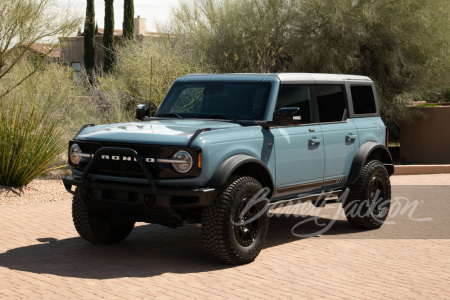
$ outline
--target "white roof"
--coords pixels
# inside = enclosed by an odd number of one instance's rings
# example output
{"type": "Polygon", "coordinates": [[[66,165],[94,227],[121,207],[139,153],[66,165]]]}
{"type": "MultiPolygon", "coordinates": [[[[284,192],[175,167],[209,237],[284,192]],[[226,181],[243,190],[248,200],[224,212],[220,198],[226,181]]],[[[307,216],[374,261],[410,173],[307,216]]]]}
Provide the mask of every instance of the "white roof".
{"type": "Polygon", "coordinates": [[[275,76],[279,78],[282,83],[288,83],[311,84],[319,83],[324,84],[330,84],[337,83],[342,84],[346,81],[354,81],[373,82],[370,78],[366,76],[353,75],[339,74],[315,73],[228,73],[224,74],[189,74],[180,78],[192,77],[211,76],[217,77],[220,76],[228,77],[257,76],[266,77],[275,76]]]}
{"type": "Polygon", "coordinates": [[[307,82],[312,83],[334,83],[339,82],[343,83],[345,81],[373,81],[369,77],[365,76],[353,75],[337,74],[313,73],[277,73],[276,76],[278,76],[283,83],[294,83],[298,82],[305,83],[307,82]]]}

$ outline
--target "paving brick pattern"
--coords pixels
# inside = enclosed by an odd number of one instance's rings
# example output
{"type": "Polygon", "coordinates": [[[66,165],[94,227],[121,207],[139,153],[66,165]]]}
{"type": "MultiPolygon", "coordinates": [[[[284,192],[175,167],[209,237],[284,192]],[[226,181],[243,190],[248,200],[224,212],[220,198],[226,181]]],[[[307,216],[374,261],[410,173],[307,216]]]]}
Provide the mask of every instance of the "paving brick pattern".
{"type": "MultiPolygon", "coordinates": [[[[422,187],[410,187],[402,190],[402,186],[395,186],[394,195],[407,194],[411,197],[423,198],[421,216],[433,216],[433,220],[420,224],[407,218],[400,218],[395,225],[384,226],[379,230],[362,232],[352,229],[340,215],[327,233],[307,238],[298,238],[291,234],[291,227],[307,217],[285,216],[271,219],[270,228],[265,247],[254,263],[236,267],[225,265],[210,258],[202,245],[200,229],[189,227],[170,229],[157,225],[138,224],[128,239],[120,244],[109,246],[92,245],[79,238],[72,224],[70,200],[17,206],[0,206],[0,299],[182,299],[225,299],[229,298],[250,299],[313,299],[318,298],[347,299],[448,299],[450,295],[450,253],[449,224],[442,216],[448,217],[450,211],[438,207],[439,201],[450,201],[449,185],[427,190],[422,187]],[[420,229],[424,231],[416,236],[410,234],[420,229]],[[397,234],[388,235],[393,229],[397,234]]],[[[323,221],[331,221],[328,217],[341,208],[335,204],[320,213],[323,221]]],[[[297,234],[313,232],[315,225],[310,223],[296,229],[297,234]]]]}

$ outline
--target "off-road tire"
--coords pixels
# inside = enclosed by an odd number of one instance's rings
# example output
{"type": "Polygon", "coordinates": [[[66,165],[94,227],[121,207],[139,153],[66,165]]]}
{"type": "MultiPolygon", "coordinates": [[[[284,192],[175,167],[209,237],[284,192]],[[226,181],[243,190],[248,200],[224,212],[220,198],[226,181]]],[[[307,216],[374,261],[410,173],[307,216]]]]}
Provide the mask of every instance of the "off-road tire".
{"type": "Polygon", "coordinates": [[[352,226],[363,229],[376,229],[382,226],[388,215],[391,199],[391,188],[389,175],[382,162],[375,160],[371,160],[365,164],[360,176],[355,183],[349,186],[350,192],[347,198],[343,202],[343,206],[347,219],[352,226]],[[377,198],[376,196],[376,190],[381,190],[377,198]]]}
{"type": "Polygon", "coordinates": [[[125,239],[130,233],[134,227],[135,221],[121,220],[116,218],[112,218],[88,211],[87,206],[78,194],[73,197],[72,208],[72,216],[75,227],[80,236],[87,241],[96,244],[110,244],[117,243],[125,239]]]}
{"type": "Polygon", "coordinates": [[[212,204],[203,210],[202,223],[203,240],[206,247],[213,256],[224,262],[231,264],[243,264],[251,262],[257,257],[261,250],[268,230],[269,221],[266,211],[267,200],[260,201],[253,206],[240,220],[247,218],[253,215],[261,214],[256,220],[245,225],[235,225],[238,221],[238,217],[249,200],[256,194],[262,190],[261,184],[254,177],[233,176],[220,189],[218,195],[212,204]]]}

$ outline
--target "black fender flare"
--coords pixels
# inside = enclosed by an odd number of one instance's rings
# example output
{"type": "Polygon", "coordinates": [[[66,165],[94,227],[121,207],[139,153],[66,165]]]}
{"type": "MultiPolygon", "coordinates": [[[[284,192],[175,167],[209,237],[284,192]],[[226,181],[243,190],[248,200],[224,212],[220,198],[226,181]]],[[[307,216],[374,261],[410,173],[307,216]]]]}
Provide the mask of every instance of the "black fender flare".
{"type": "Polygon", "coordinates": [[[394,167],[392,163],[392,157],[387,147],[381,144],[375,142],[369,141],[360,146],[353,160],[352,164],[347,181],[347,186],[353,184],[359,177],[363,168],[367,161],[371,156],[375,157],[383,163],[387,170],[390,176],[394,173],[394,167]]]}
{"type": "Polygon", "coordinates": [[[271,173],[267,166],[260,160],[256,158],[246,154],[239,154],[230,157],[224,160],[215,171],[208,183],[207,186],[219,186],[225,184],[229,177],[237,170],[242,166],[246,164],[251,164],[255,165],[259,168],[258,172],[263,176],[264,182],[260,182],[271,189],[270,194],[273,194],[274,182],[271,173]]]}

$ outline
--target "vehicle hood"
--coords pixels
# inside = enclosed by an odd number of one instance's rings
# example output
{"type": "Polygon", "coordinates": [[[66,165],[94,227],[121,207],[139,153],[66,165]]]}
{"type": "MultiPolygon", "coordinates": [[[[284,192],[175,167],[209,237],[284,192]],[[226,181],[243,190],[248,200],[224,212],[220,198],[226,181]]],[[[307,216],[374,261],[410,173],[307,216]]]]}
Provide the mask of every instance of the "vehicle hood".
{"type": "Polygon", "coordinates": [[[241,127],[239,124],[223,121],[188,119],[175,120],[171,119],[155,119],[155,120],[127,123],[103,125],[88,127],[83,130],[76,136],[75,140],[126,143],[143,143],[179,145],[186,145],[197,130],[200,129],[210,128],[212,130],[241,127]]]}

